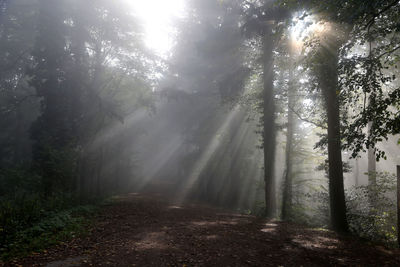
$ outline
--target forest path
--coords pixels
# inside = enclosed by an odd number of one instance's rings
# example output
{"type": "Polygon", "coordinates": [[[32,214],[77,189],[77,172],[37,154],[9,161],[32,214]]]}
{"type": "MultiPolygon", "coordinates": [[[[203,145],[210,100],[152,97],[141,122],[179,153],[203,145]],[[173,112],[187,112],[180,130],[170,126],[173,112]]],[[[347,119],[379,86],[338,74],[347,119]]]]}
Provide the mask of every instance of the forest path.
{"type": "Polygon", "coordinates": [[[258,266],[341,266],[400,266],[400,250],[388,250],[381,247],[369,246],[350,237],[341,237],[330,231],[315,230],[292,224],[274,221],[267,221],[263,219],[229,212],[214,208],[196,204],[178,206],[171,201],[171,195],[160,193],[161,187],[118,197],[116,203],[106,206],[98,217],[93,228],[87,237],[74,240],[51,249],[46,252],[27,258],[18,264],[24,266],[47,266],[51,267],[64,266],[258,266]]]}

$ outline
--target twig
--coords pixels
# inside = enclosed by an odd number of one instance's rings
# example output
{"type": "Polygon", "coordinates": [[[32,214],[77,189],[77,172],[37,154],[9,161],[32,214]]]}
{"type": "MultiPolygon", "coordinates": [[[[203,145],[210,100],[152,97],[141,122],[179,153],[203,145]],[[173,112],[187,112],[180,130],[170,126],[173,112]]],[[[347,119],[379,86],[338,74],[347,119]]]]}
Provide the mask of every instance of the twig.
{"type": "Polygon", "coordinates": [[[371,15],[374,16],[367,22],[369,23],[367,23],[365,28],[369,28],[374,24],[375,20],[375,18],[379,16],[394,6],[399,3],[399,0],[396,0],[394,1],[377,13],[371,15]]]}
{"type": "Polygon", "coordinates": [[[398,46],[393,49],[389,51],[387,51],[384,53],[376,57],[376,59],[379,59],[384,56],[388,54],[390,54],[400,49],[400,45],[398,46]]]}
{"type": "Polygon", "coordinates": [[[314,125],[323,129],[327,129],[327,127],[326,126],[313,121],[308,118],[303,118],[296,110],[289,106],[289,108],[299,119],[303,121],[314,125]]]}

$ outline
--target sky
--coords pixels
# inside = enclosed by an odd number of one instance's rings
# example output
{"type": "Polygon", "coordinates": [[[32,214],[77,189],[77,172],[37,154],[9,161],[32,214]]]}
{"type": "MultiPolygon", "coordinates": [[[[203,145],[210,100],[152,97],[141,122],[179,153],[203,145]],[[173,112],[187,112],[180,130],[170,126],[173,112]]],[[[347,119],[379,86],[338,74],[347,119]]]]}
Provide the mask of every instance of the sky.
{"type": "Polygon", "coordinates": [[[167,56],[174,43],[174,36],[176,32],[173,25],[174,20],[184,16],[184,0],[130,0],[134,12],[142,22],[145,30],[145,42],[147,46],[161,56],[167,56]]]}

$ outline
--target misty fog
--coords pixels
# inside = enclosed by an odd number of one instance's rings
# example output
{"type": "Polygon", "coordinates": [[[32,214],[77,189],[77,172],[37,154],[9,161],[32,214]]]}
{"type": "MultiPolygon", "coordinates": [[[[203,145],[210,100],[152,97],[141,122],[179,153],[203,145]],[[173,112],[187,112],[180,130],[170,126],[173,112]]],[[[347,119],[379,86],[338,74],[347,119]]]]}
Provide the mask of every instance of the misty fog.
{"type": "MultiPolygon", "coordinates": [[[[68,232],[75,219],[88,216],[74,213],[77,208],[101,206],[104,201],[128,201],[133,208],[139,202],[150,215],[129,211],[136,216],[160,220],[151,209],[165,205],[189,218],[191,213],[208,214],[202,208],[209,207],[239,215],[226,225],[240,224],[243,216],[266,220],[260,232],[267,235],[283,223],[307,227],[347,234],[396,248],[398,240],[397,180],[400,162],[400,85],[399,81],[400,1],[385,1],[207,0],[11,0],[0,0],[0,264],[49,247],[50,233],[68,232]],[[53,222],[62,220],[64,224],[53,229],[53,222]]],[[[133,260],[105,265],[122,266],[129,263],[157,266],[182,264],[186,266],[214,266],[218,260],[191,263],[186,259],[154,262],[142,256],[133,260]]],[[[160,239],[156,230],[148,241],[153,250],[160,239]]],[[[322,264],[317,261],[303,261],[300,256],[288,264],[322,264]]],[[[219,265],[243,266],[244,262],[220,260],[219,265]]],[[[350,255],[344,263],[333,258],[326,265],[351,264],[350,255]]],[[[249,266],[266,266],[264,260],[254,261],[249,266]]],[[[307,247],[309,241],[292,241],[307,247]]],[[[37,259],[33,258],[21,263],[29,265],[37,259]]],[[[90,261],[90,256],[84,256],[79,262],[90,261]]],[[[193,219],[194,225],[206,225],[193,219]]]]}

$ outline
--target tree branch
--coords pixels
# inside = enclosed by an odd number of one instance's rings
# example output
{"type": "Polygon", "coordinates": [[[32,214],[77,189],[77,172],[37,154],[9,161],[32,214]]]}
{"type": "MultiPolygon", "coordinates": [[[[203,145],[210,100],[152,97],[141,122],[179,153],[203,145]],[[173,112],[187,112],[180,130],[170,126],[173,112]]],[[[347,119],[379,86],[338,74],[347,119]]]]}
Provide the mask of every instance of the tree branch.
{"type": "Polygon", "coordinates": [[[289,106],[289,108],[299,119],[303,121],[314,125],[315,126],[319,127],[323,129],[327,129],[327,127],[326,126],[313,121],[308,118],[303,118],[296,110],[289,106]]]}
{"type": "Polygon", "coordinates": [[[400,45],[396,47],[389,51],[387,51],[384,53],[376,57],[376,59],[379,59],[384,56],[392,53],[400,49],[400,45]]]}
{"type": "Polygon", "coordinates": [[[372,18],[367,22],[369,23],[367,23],[365,28],[370,28],[374,23],[376,18],[382,14],[387,11],[394,6],[399,3],[399,0],[396,0],[394,1],[377,13],[373,14],[372,13],[372,18]]]}

